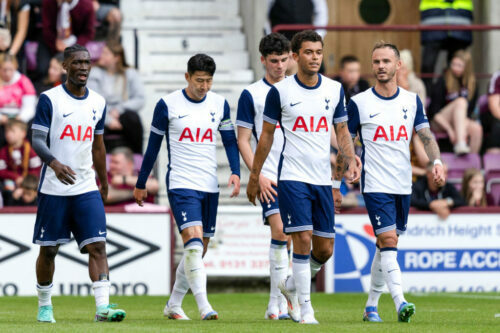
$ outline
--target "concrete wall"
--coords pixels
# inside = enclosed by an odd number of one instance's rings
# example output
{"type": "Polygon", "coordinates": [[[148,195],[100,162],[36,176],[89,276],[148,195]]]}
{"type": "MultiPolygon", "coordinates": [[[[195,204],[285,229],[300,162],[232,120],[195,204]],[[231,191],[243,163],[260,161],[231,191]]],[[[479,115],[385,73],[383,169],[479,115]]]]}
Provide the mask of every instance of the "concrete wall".
{"type": "Polygon", "coordinates": [[[240,14],[243,20],[243,26],[244,32],[247,38],[246,43],[250,58],[250,66],[254,71],[255,75],[255,79],[257,79],[264,76],[264,69],[260,61],[260,54],[258,50],[258,47],[260,40],[264,35],[264,29],[267,19],[267,0],[240,0],[240,14]]]}

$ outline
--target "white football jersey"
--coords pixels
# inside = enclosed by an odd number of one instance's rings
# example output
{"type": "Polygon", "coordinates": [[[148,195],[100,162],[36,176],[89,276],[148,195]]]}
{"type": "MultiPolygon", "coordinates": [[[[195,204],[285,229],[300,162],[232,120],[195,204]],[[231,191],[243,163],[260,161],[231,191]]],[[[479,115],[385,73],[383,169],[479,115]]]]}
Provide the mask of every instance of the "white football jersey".
{"type": "Polygon", "coordinates": [[[363,193],[368,193],[411,194],[412,188],[412,172],[409,147],[414,127],[416,131],[429,126],[422,103],[416,94],[399,87],[394,96],[390,97],[380,96],[373,87],[352,97],[348,105],[349,129],[353,137],[359,133],[363,149],[361,158],[363,165],[361,177],[361,189],[363,193]]]}
{"type": "Polygon", "coordinates": [[[32,129],[48,132],[48,146],[53,156],[61,163],[70,167],[76,173],[74,185],[66,185],[60,182],[51,168],[44,164],[41,171],[39,190],[44,194],[64,196],[75,195],[98,190],[95,174],[93,169],[92,148],[95,135],[102,135],[104,131],[104,123],[106,106],[104,98],[93,90],[88,89],[84,97],[76,97],[69,92],[64,83],[41,94],[37,106],[35,117],[33,121],[32,129]]]}
{"type": "MultiPolygon", "coordinates": [[[[272,85],[264,78],[247,87],[242,93],[239,100],[236,125],[251,129],[255,138],[257,143],[262,133],[263,121],[263,116],[266,97],[272,85]]],[[[278,166],[280,157],[283,147],[284,137],[279,124],[276,124],[277,128],[274,134],[273,144],[264,164],[261,173],[267,178],[277,183],[278,166]]]]}
{"type": "Polygon", "coordinates": [[[278,173],[279,180],[287,180],[298,181],[315,185],[331,185],[330,145],[332,124],[347,121],[344,93],[340,83],[318,74],[318,82],[316,86],[309,87],[300,82],[296,75],[285,78],[270,88],[266,101],[263,119],[267,122],[275,124],[279,122],[284,135],[284,144],[279,164],[278,173]]]}
{"type": "Polygon", "coordinates": [[[230,112],[228,104],[224,97],[209,91],[203,100],[197,101],[193,100],[182,90],[178,90],[162,98],[156,107],[150,131],[160,135],[166,135],[169,160],[167,175],[167,190],[181,188],[214,193],[219,192],[217,177],[217,161],[216,157],[217,131],[235,131],[230,118],[230,112]]]}

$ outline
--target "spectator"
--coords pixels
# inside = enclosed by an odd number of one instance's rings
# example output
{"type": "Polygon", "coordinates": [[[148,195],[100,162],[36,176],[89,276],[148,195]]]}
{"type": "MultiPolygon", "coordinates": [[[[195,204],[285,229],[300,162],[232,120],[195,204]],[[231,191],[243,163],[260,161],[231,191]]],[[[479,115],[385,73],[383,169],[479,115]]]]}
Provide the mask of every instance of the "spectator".
{"type": "MultiPolygon", "coordinates": [[[[421,31],[421,43],[423,48],[421,70],[422,73],[434,73],[435,64],[440,50],[447,50],[448,63],[450,63],[452,57],[456,51],[466,49],[472,42],[472,31],[437,30],[432,31],[421,31]]],[[[421,0],[420,5],[421,25],[470,25],[473,21],[473,0],[421,0]]],[[[432,78],[424,80],[427,92],[429,95],[432,84],[432,78]]]]}
{"type": "MultiPolygon", "coordinates": [[[[138,174],[134,167],[134,157],[132,152],[129,148],[123,147],[119,147],[112,150],[109,166],[108,177],[109,189],[108,198],[105,204],[122,204],[135,203],[133,195],[133,190],[137,181],[138,174]]],[[[158,193],[159,185],[157,180],[151,177],[149,177],[146,187],[148,195],[146,202],[154,203],[154,196],[158,193]]]]}
{"type": "MultiPolygon", "coordinates": [[[[440,188],[436,186],[433,180],[434,176],[432,172],[433,166],[433,162],[429,162],[427,166],[426,177],[421,177],[414,183],[411,198],[411,206],[415,207],[422,210],[430,210],[437,214],[441,219],[445,220],[449,215],[452,208],[453,208],[465,205],[464,201],[453,184],[446,182],[444,186],[440,188]]],[[[445,165],[445,174],[447,170],[445,165]]]]}
{"type": "Polygon", "coordinates": [[[141,120],[138,113],[144,105],[145,101],[144,92],[144,87],[136,70],[128,67],[125,60],[124,50],[121,44],[113,42],[107,42],[102,51],[101,56],[98,62],[99,67],[93,69],[90,74],[88,83],[88,87],[96,91],[106,99],[107,109],[104,138],[107,150],[110,151],[119,146],[128,146],[134,153],[142,154],[143,142],[143,130],[141,120]]]}
{"type": "Polygon", "coordinates": [[[340,61],[340,75],[333,78],[342,84],[344,90],[346,101],[346,106],[349,101],[351,97],[357,94],[366,90],[370,87],[369,83],[365,80],[361,78],[361,66],[360,62],[358,58],[352,55],[347,55],[342,57],[340,61]]]}
{"type": "Polygon", "coordinates": [[[45,77],[50,60],[54,55],[62,51],[67,47],[77,43],[81,45],[85,45],[90,41],[94,39],[95,31],[95,14],[92,0],[43,0],[42,5],[42,28],[43,42],[39,44],[37,54],[37,70],[39,78],[45,77]]]}
{"type": "Polygon", "coordinates": [[[454,146],[455,154],[478,153],[481,147],[482,137],[482,128],[480,124],[470,118],[475,108],[477,97],[477,87],[470,53],[465,51],[457,51],[453,57],[449,67],[441,78],[437,81],[432,90],[431,101],[428,111],[428,116],[434,131],[442,132],[443,131],[447,133],[450,141],[454,146]]]}
{"type": "Polygon", "coordinates": [[[416,93],[425,107],[427,100],[427,96],[425,86],[422,80],[415,75],[414,68],[414,63],[412,54],[410,50],[405,49],[400,51],[401,66],[397,74],[397,81],[398,85],[407,90],[416,93]]]}
{"type": "Polygon", "coordinates": [[[14,191],[22,182],[28,174],[39,175],[42,162],[31,147],[30,143],[26,140],[27,126],[24,122],[16,119],[10,119],[6,127],[6,135],[7,145],[0,149],[0,180],[4,182],[3,190],[8,191],[14,191]]]}
{"type": "MultiPolygon", "coordinates": [[[[16,0],[18,1],[0,0],[0,52],[7,52],[12,55],[16,56],[21,51],[28,32],[30,8],[29,0],[16,0]]],[[[20,55],[22,57],[22,51],[20,55]]]]}
{"type": "Polygon", "coordinates": [[[35,84],[35,88],[38,96],[43,92],[54,87],[59,85],[66,81],[66,75],[65,71],[62,66],[63,62],[63,54],[59,53],[54,56],[51,60],[47,76],[43,80],[39,81],[35,84]]]}
{"type": "Polygon", "coordinates": [[[119,9],[119,0],[93,0],[93,3],[97,21],[100,25],[100,27],[106,26],[107,34],[107,40],[111,40],[119,42],[120,38],[120,34],[122,19],[122,15],[119,9]]]}
{"type": "Polygon", "coordinates": [[[493,74],[488,89],[488,108],[485,112],[481,112],[481,120],[485,135],[485,141],[484,145],[487,153],[500,153],[500,70],[493,74]]]}
{"type": "Polygon", "coordinates": [[[38,177],[34,175],[28,174],[23,180],[20,185],[15,191],[6,193],[5,204],[7,206],[37,206],[37,199],[38,181],[39,183],[38,177]]]}
{"type": "Polygon", "coordinates": [[[462,182],[461,193],[464,199],[467,206],[478,207],[483,207],[487,206],[487,198],[485,190],[485,179],[483,173],[479,169],[471,168],[466,170],[463,176],[462,182]]]}

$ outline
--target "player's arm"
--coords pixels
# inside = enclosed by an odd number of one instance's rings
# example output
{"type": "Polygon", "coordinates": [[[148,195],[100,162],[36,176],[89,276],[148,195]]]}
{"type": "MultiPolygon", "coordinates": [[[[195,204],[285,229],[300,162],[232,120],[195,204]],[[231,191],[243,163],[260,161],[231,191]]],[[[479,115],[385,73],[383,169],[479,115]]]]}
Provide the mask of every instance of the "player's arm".
{"type": "Polygon", "coordinates": [[[272,147],[277,122],[281,119],[281,104],[279,92],[275,87],[271,87],[266,98],[263,121],[262,133],[259,139],[252,165],[248,184],[247,185],[247,196],[250,202],[255,205],[255,197],[260,193],[259,178],[262,167],[272,147]]]}
{"type": "Polygon", "coordinates": [[[414,123],[414,127],[418,134],[422,142],[425,151],[430,161],[434,162],[433,174],[436,185],[440,186],[444,185],[445,181],[444,169],[442,163],[440,159],[440,151],[438,145],[432,132],[431,132],[427,118],[423,109],[423,105],[418,96],[417,97],[417,110],[414,123]]]}
{"type": "Polygon", "coordinates": [[[229,163],[231,170],[231,175],[228,182],[228,187],[234,186],[232,193],[229,197],[234,197],[239,195],[240,189],[240,163],[239,156],[238,145],[232,122],[230,116],[230,109],[226,100],[224,106],[224,115],[222,120],[219,126],[219,130],[229,163]]]}
{"type": "Polygon", "coordinates": [[[106,151],[103,138],[103,134],[97,134],[98,132],[96,128],[92,149],[92,155],[94,167],[100,182],[100,191],[103,202],[106,202],[108,194],[108,184],[106,170],[106,151]]]}
{"type": "Polygon", "coordinates": [[[139,206],[143,206],[143,203],[147,196],[146,183],[153,167],[160,149],[162,141],[168,127],[168,108],[163,99],[161,99],[156,106],[154,112],[148,144],[143,160],[136,185],[133,194],[136,201],[139,206]]]}

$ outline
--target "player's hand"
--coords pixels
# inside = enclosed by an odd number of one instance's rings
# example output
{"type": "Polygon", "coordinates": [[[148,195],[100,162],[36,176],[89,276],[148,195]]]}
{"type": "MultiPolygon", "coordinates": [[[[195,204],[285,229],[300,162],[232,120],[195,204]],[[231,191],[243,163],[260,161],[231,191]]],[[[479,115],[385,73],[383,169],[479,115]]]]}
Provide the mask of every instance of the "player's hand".
{"type": "Polygon", "coordinates": [[[134,188],[133,195],[137,204],[142,207],[144,203],[144,201],[147,197],[147,191],[146,189],[142,189],[134,188]]]}
{"type": "Polygon", "coordinates": [[[334,201],[334,206],[335,212],[336,214],[340,213],[340,209],[342,202],[342,194],[340,193],[340,189],[338,189],[332,188],[332,192],[334,201]]]}
{"type": "Polygon", "coordinates": [[[433,175],[433,180],[435,184],[439,187],[440,187],[444,186],[445,182],[445,174],[443,166],[439,164],[435,164],[432,171],[433,175]]]}
{"type": "Polygon", "coordinates": [[[240,179],[238,175],[232,174],[229,179],[228,184],[228,188],[230,188],[232,184],[234,186],[233,190],[230,196],[231,198],[234,197],[238,196],[240,192],[240,179]]]}
{"type": "Polygon", "coordinates": [[[255,200],[258,195],[260,196],[259,176],[252,174],[251,173],[247,186],[247,197],[251,203],[255,206],[256,204],[255,200]]]}
{"type": "Polygon", "coordinates": [[[66,185],[73,185],[75,182],[76,178],[76,174],[70,167],[65,165],[54,159],[49,165],[54,171],[58,180],[62,183],[66,185]]]}
{"type": "Polygon", "coordinates": [[[348,168],[344,176],[345,180],[349,183],[356,183],[359,181],[361,173],[361,169],[362,165],[360,158],[356,155],[355,155],[353,160],[350,161],[348,168]]]}
{"type": "Polygon", "coordinates": [[[100,190],[101,197],[104,203],[106,202],[108,194],[108,184],[101,184],[100,187],[99,192],[100,190]]]}
{"type": "Polygon", "coordinates": [[[259,183],[261,192],[259,197],[262,203],[263,202],[270,203],[270,201],[275,202],[274,196],[277,196],[277,193],[273,186],[277,187],[277,184],[273,181],[272,181],[261,174],[259,178],[259,183]]]}

